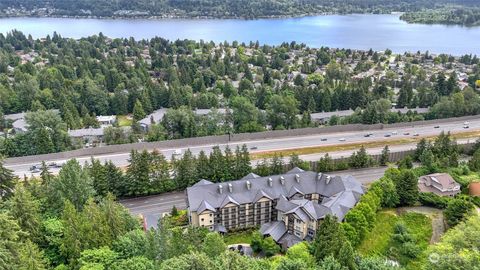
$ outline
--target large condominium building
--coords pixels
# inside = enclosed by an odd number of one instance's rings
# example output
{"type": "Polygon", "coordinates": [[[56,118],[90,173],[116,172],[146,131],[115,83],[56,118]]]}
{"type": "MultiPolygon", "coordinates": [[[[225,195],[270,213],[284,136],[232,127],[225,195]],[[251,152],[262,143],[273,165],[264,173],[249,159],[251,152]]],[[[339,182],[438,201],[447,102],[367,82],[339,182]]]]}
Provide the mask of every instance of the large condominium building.
{"type": "Polygon", "coordinates": [[[270,235],[276,241],[286,248],[300,241],[313,238],[320,220],[329,214],[336,216],[341,222],[349,210],[355,206],[364,192],[363,186],[351,176],[333,176],[295,168],[284,174],[261,177],[252,173],[239,180],[221,183],[215,183],[205,180],[200,181],[192,187],[187,188],[187,203],[190,223],[195,226],[206,227],[213,231],[226,232],[233,229],[249,227],[261,227],[260,231],[265,235],[270,235]]]}

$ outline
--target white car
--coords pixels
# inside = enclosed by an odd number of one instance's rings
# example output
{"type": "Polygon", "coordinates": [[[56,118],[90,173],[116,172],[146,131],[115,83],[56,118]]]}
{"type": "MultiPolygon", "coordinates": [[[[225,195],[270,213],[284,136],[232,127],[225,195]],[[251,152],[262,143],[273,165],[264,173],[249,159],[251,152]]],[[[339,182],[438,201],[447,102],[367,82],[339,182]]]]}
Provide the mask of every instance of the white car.
{"type": "Polygon", "coordinates": [[[180,149],[176,149],[173,151],[173,155],[181,155],[182,154],[182,150],[180,149]]]}
{"type": "Polygon", "coordinates": [[[345,141],[347,140],[344,138],[341,138],[338,140],[342,142],[345,141]]]}

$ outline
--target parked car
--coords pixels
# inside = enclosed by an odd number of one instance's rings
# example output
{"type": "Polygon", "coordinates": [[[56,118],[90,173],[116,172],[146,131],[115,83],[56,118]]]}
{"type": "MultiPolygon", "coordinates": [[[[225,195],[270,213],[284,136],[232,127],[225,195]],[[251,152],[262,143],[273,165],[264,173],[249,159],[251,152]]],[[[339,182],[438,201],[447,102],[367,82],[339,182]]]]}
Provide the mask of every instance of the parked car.
{"type": "Polygon", "coordinates": [[[256,150],[259,148],[257,146],[253,146],[249,148],[252,150],[256,150]]]}
{"type": "Polygon", "coordinates": [[[464,129],[468,129],[469,127],[469,125],[464,125],[463,127],[464,129]]]}

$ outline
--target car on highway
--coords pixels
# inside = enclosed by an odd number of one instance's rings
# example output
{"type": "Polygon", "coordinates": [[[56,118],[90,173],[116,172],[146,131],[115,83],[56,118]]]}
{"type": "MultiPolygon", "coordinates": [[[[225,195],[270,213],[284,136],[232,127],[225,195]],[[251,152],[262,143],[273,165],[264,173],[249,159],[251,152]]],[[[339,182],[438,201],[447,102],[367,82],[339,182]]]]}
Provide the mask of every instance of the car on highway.
{"type": "Polygon", "coordinates": [[[385,134],[384,137],[391,137],[391,134],[385,134]]]}
{"type": "Polygon", "coordinates": [[[321,141],[327,141],[327,138],[321,138],[321,141]]]}
{"type": "Polygon", "coordinates": [[[173,151],[173,155],[181,155],[182,154],[182,150],[180,149],[176,149],[173,151]]]}
{"type": "Polygon", "coordinates": [[[365,134],[364,137],[370,137],[374,135],[371,133],[367,133],[369,134],[365,134]]]}
{"type": "Polygon", "coordinates": [[[257,146],[253,146],[249,148],[252,150],[256,150],[259,148],[257,146]]]}
{"type": "Polygon", "coordinates": [[[464,125],[469,125],[469,123],[470,122],[466,121],[465,120],[464,125]]]}
{"type": "Polygon", "coordinates": [[[392,135],[397,135],[399,133],[396,131],[391,132],[392,135]]]}
{"type": "Polygon", "coordinates": [[[411,134],[408,132],[405,132],[402,134],[407,136],[411,134]]]}
{"type": "Polygon", "coordinates": [[[420,135],[416,132],[412,135],[416,137],[420,135]]]}
{"type": "Polygon", "coordinates": [[[33,173],[39,173],[42,171],[38,168],[36,168],[30,171],[33,173]]]}
{"type": "Polygon", "coordinates": [[[468,129],[469,127],[469,125],[464,125],[463,127],[464,129],[468,129]]]}
{"type": "Polygon", "coordinates": [[[341,138],[340,137],[339,141],[343,142],[347,140],[345,138],[341,138]]]}
{"type": "Polygon", "coordinates": [[[438,125],[437,125],[433,127],[436,128],[436,129],[441,127],[438,125]]]}
{"type": "Polygon", "coordinates": [[[43,167],[42,166],[41,164],[37,164],[33,165],[28,169],[33,172],[35,170],[39,170],[43,167]]]}

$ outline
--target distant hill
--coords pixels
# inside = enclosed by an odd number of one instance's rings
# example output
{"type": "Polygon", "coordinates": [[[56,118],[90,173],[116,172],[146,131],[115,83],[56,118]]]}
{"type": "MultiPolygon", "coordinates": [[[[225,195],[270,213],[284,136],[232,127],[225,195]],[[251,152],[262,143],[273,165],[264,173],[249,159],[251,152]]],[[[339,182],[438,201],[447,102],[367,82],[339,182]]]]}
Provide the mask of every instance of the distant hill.
{"type": "Polygon", "coordinates": [[[435,9],[450,4],[466,6],[478,5],[478,1],[474,0],[134,0],[47,0],[1,0],[0,5],[0,16],[79,16],[84,17],[88,16],[105,17],[148,17],[152,16],[163,17],[185,17],[234,18],[255,18],[310,15],[317,14],[372,13],[387,13],[397,11],[406,12],[435,9]]]}

